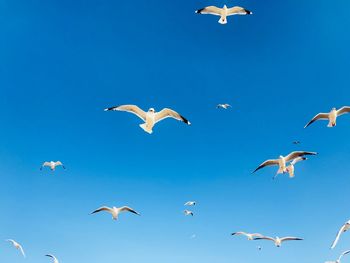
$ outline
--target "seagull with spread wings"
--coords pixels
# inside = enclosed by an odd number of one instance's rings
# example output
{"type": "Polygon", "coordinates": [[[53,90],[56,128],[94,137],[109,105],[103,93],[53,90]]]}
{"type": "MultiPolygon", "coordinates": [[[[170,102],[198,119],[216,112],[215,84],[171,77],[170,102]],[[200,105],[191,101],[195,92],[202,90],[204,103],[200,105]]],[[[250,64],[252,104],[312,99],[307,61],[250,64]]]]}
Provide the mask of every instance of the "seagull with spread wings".
{"type": "Polygon", "coordinates": [[[292,162],[293,160],[306,155],[317,155],[317,153],[316,152],[298,151],[294,151],[296,152],[292,152],[288,155],[284,157],[285,156],[279,156],[279,158],[277,159],[273,159],[267,160],[257,167],[253,172],[254,173],[259,170],[267,166],[278,166],[279,168],[277,172],[277,174],[286,173],[288,172],[286,164],[288,162],[292,162]]]}
{"type": "Polygon", "coordinates": [[[303,240],[302,238],[294,237],[286,237],[280,238],[278,237],[274,238],[266,236],[264,236],[260,237],[254,238],[254,240],[268,240],[273,241],[276,247],[280,247],[282,244],[282,242],[289,241],[299,240],[303,240]]]}
{"type": "Polygon", "coordinates": [[[51,167],[49,168],[53,171],[55,171],[56,167],[58,166],[62,166],[64,170],[65,169],[66,169],[64,165],[63,166],[62,162],[58,161],[54,162],[56,161],[51,161],[49,162],[44,162],[41,167],[40,170],[42,170],[44,166],[45,167],[51,167]]]}
{"type": "Polygon", "coordinates": [[[184,204],[186,206],[195,206],[196,204],[196,202],[194,201],[189,201],[184,204]]]}
{"type": "Polygon", "coordinates": [[[231,107],[231,105],[229,104],[219,104],[218,103],[217,108],[227,109],[231,107]]]}
{"type": "Polygon", "coordinates": [[[341,261],[342,257],[350,253],[350,250],[346,250],[348,251],[343,252],[336,261],[327,261],[324,263],[341,263],[341,261]]]}
{"type": "Polygon", "coordinates": [[[235,236],[240,235],[246,236],[248,240],[254,240],[255,237],[262,237],[264,236],[259,233],[248,233],[241,231],[239,232],[235,232],[231,234],[231,235],[235,236]]]}
{"type": "Polygon", "coordinates": [[[315,116],[311,121],[306,124],[304,128],[308,127],[310,125],[316,121],[319,120],[328,120],[329,122],[327,126],[328,127],[335,127],[337,118],[338,117],[342,115],[350,112],[350,108],[349,106],[345,106],[337,110],[336,108],[332,108],[332,110],[328,113],[320,113],[315,116]]]}
{"type": "Polygon", "coordinates": [[[185,216],[189,216],[189,215],[193,216],[195,214],[191,211],[189,210],[185,210],[183,211],[185,215],[185,216]]]}
{"type": "Polygon", "coordinates": [[[124,111],[135,114],[137,116],[142,119],[145,123],[139,125],[146,132],[150,134],[153,132],[153,128],[155,124],[167,118],[173,118],[177,120],[181,121],[189,125],[191,124],[188,120],[175,111],[171,109],[165,108],[159,112],[156,112],[154,108],[150,108],[147,113],[138,107],[139,106],[133,105],[121,105],[123,106],[118,106],[107,108],[106,107],[105,111],[124,111]]]}
{"type": "Polygon", "coordinates": [[[103,211],[105,211],[111,214],[113,219],[116,220],[117,220],[120,213],[123,212],[129,212],[133,213],[137,215],[141,215],[140,214],[131,208],[127,206],[119,207],[113,207],[111,208],[106,206],[102,206],[104,207],[101,207],[92,212],[91,214],[94,214],[103,211]]]}
{"type": "Polygon", "coordinates": [[[14,247],[20,251],[24,258],[25,256],[26,258],[24,251],[22,247],[19,243],[12,239],[7,239],[6,241],[11,243],[14,247]]]}
{"type": "Polygon", "coordinates": [[[252,12],[244,8],[237,6],[230,8],[229,8],[225,5],[221,8],[214,6],[208,6],[206,7],[195,11],[195,13],[200,14],[209,14],[213,15],[220,16],[218,23],[223,24],[227,24],[227,16],[238,15],[250,15],[253,13],[252,12]]]}
{"type": "Polygon", "coordinates": [[[346,222],[339,230],[337,234],[335,239],[332,244],[331,249],[335,248],[335,247],[337,244],[340,238],[341,234],[347,232],[350,228],[350,220],[346,222]]]}
{"type": "Polygon", "coordinates": [[[53,259],[53,263],[59,263],[58,259],[53,255],[51,254],[46,254],[48,255],[44,255],[53,259]]]}

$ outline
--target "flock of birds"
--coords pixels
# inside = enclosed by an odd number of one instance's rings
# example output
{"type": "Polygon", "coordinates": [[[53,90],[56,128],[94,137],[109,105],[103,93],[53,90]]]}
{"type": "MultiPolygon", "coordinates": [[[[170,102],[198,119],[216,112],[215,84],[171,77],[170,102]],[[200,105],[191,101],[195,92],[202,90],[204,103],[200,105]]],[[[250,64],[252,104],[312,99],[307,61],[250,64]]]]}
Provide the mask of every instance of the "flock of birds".
{"type": "MultiPolygon", "coordinates": [[[[159,122],[165,119],[170,118],[180,121],[188,125],[192,124],[187,119],[177,112],[166,107],[157,113],[154,108],[150,108],[147,112],[135,105],[122,105],[106,108],[105,111],[122,111],[132,113],[141,119],[143,123],[139,125],[145,132],[152,134],[154,126],[159,122]]],[[[263,168],[269,166],[279,166],[274,178],[279,174],[289,174],[290,179],[295,176],[295,164],[301,161],[307,160],[306,156],[318,155],[316,152],[304,151],[294,151],[285,156],[280,155],[277,159],[270,159],[265,161],[256,168],[253,172],[254,173],[263,168]]],[[[210,6],[194,11],[198,14],[208,14],[220,16],[219,24],[227,24],[227,17],[234,15],[251,15],[252,12],[244,8],[237,6],[229,8],[225,5],[221,8],[214,6],[210,6]]],[[[245,236],[249,240],[265,240],[273,242],[276,247],[280,247],[285,241],[299,241],[304,239],[290,236],[284,237],[275,237],[265,236],[259,233],[249,233],[241,231],[232,233],[233,236],[245,236]]],[[[337,118],[342,115],[350,112],[350,107],[345,106],[337,110],[335,107],[329,113],[319,113],[308,122],[304,128],[319,120],[328,120],[328,127],[336,127],[337,118]]],[[[95,214],[101,212],[106,212],[111,214],[113,220],[117,220],[122,212],[129,212],[134,214],[140,216],[139,212],[127,206],[115,207],[102,206],[90,213],[95,214]]],[[[346,232],[350,229],[350,219],[340,228],[332,245],[331,249],[335,248],[342,234],[346,232]]],[[[61,161],[46,161],[41,165],[41,170],[45,167],[49,167],[53,172],[59,166],[66,169],[61,161]]],[[[23,247],[16,241],[12,239],[5,240],[10,243],[13,247],[19,251],[23,257],[26,257],[23,247]]],[[[337,260],[333,261],[328,261],[325,263],[340,263],[343,256],[350,254],[350,249],[341,254],[337,260]]],[[[217,108],[226,110],[232,107],[230,104],[218,104],[217,108]]],[[[58,259],[53,254],[47,254],[46,256],[52,259],[53,263],[59,263],[58,259]]],[[[184,205],[188,207],[192,207],[196,205],[196,201],[187,201],[184,205]]],[[[188,209],[183,211],[185,216],[194,216],[194,212],[188,209]]],[[[300,144],[300,141],[294,141],[293,144],[300,144]]]]}

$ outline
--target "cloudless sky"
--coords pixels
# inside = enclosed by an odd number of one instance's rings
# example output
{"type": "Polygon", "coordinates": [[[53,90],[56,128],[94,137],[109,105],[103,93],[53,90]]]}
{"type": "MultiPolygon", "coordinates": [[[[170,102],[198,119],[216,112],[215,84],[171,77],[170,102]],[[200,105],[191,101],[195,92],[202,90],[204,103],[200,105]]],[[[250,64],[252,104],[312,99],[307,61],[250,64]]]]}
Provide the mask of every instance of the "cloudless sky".
{"type": "Polygon", "coordinates": [[[349,1],[301,0],[271,1],[245,0],[228,2],[213,0],[174,1],[20,0],[1,0],[0,5],[0,178],[0,262],[15,263],[43,263],[51,261],[43,255],[51,252],[63,263],[127,262],[131,263],[228,262],[310,263],[336,259],[341,252],[350,248],[350,234],[344,234],[334,252],[329,248],[340,226],[349,218],[350,116],[342,116],[334,129],[328,129],[325,122],[318,122],[306,129],[302,127],[317,113],[350,104],[349,1]],[[192,127],[170,119],[157,124],[151,136],[137,126],[142,122],[136,116],[121,112],[103,112],[104,108],[122,104],[135,104],[144,109],[170,107],[192,121],[192,127]],[[252,175],[252,171],[264,160],[288,154],[292,150],[318,151],[319,155],[296,165],[296,176],[293,180],[283,175],[272,181],[276,168],[266,168],[252,175]],[[228,17],[228,25],[217,24],[218,17],[194,14],[195,10],[208,5],[224,6],[241,5],[252,11],[254,15],[228,17]],[[302,236],[304,241],[284,243],[280,249],[267,241],[248,241],[243,237],[231,237],[230,233],[241,230],[273,236],[302,236]],[[128,205],[141,213],[141,217],[126,213],[114,222],[109,214],[88,214],[101,205],[116,206],[128,205]],[[61,160],[68,170],[58,168],[53,174],[49,169],[39,170],[42,161],[61,160]],[[24,260],[16,250],[3,240],[13,238],[22,244],[28,257],[24,260]],[[195,217],[185,217],[182,213],[187,200],[195,200],[199,203],[192,209],[195,217]],[[226,111],[215,108],[218,103],[231,103],[232,109],[226,111]],[[301,140],[301,145],[292,145],[293,140],[301,140]]]}

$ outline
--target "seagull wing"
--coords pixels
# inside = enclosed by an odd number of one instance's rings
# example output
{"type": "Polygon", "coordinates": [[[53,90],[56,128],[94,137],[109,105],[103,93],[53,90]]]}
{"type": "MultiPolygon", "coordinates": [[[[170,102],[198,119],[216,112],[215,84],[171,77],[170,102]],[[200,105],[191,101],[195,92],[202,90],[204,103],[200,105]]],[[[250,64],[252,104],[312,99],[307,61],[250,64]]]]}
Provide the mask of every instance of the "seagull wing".
{"type": "Polygon", "coordinates": [[[165,108],[159,112],[158,111],[155,115],[155,121],[156,123],[161,121],[162,120],[170,117],[183,122],[189,125],[191,124],[188,120],[176,112],[170,109],[166,108],[165,108]]]}
{"type": "Polygon", "coordinates": [[[17,243],[12,239],[8,239],[5,241],[12,243],[12,245],[15,245],[17,243]]]}
{"type": "Polygon", "coordinates": [[[222,9],[215,6],[209,6],[204,8],[203,8],[196,11],[195,12],[199,14],[209,14],[214,15],[221,16],[222,10],[222,9]]]}
{"type": "Polygon", "coordinates": [[[230,8],[227,10],[227,14],[230,15],[243,15],[252,14],[252,12],[241,7],[237,6],[230,8]]]}
{"type": "Polygon", "coordinates": [[[344,224],[340,229],[337,234],[335,240],[334,240],[332,245],[331,248],[332,249],[334,249],[338,242],[341,235],[344,231],[346,227],[346,224],[344,224]]]}
{"type": "Polygon", "coordinates": [[[302,238],[294,237],[285,237],[280,239],[281,241],[282,242],[287,241],[300,240],[304,240],[302,238]]]}
{"type": "Polygon", "coordinates": [[[118,209],[122,212],[125,211],[126,211],[139,215],[140,215],[140,214],[131,208],[126,206],[124,206],[118,209]]]}
{"type": "Polygon", "coordinates": [[[272,159],[271,160],[267,160],[257,167],[253,172],[254,173],[259,170],[265,167],[266,166],[278,165],[279,164],[278,160],[272,159]]]}
{"type": "Polygon", "coordinates": [[[301,157],[305,155],[317,155],[317,152],[313,152],[301,151],[294,151],[296,152],[291,152],[290,154],[285,157],[286,162],[291,161],[299,157],[301,157]]]}
{"type": "Polygon", "coordinates": [[[19,249],[21,253],[23,256],[24,257],[26,257],[25,253],[21,245],[19,245],[19,249]]]}
{"type": "Polygon", "coordinates": [[[350,107],[349,106],[345,106],[341,108],[337,111],[337,115],[340,116],[342,115],[350,112],[350,107]]]}
{"type": "Polygon", "coordinates": [[[293,165],[297,163],[298,162],[303,161],[308,159],[304,157],[298,157],[294,159],[291,163],[293,165]]]}
{"type": "Polygon", "coordinates": [[[51,254],[46,254],[48,255],[44,255],[51,258],[54,260],[54,263],[58,263],[58,261],[56,257],[51,254]]]}
{"type": "Polygon", "coordinates": [[[101,207],[92,212],[91,214],[97,213],[102,211],[106,211],[110,213],[112,213],[112,209],[106,206],[102,206],[104,207],[101,207]]]}
{"type": "Polygon", "coordinates": [[[316,115],[310,122],[306,124],[304,128],[308,127],[310,125],[314,122],[318,120],[324,120],[328,119],[329,115],[328,113],[320,113],[316,115]]]}
{"type": "Polygon", "coordinates": [[[41,167],[40,169],[44,168],[42,167],[50,166],[50,162],[44,162],[41,167]]]}
{"type": "Polygon", "coordinates": [[[271,237],[266,236],[263,236],[255,238],[252,240],[269,240],[275,242],[275,239],[271,237]]]}
{"type": "Polygon", "coordinates": [[[238,232],[235,232],[230,235],[242,235],[247,236],[247,233],[242,231],[238,232]]]}
{"type": "Polygon", "coordinates": [[[123,105],[119,106],[116,106],[104,109],[106,110],[104,111],[124,111],[135,114],[136,115],[144,121],[146,121],[146,112],[145,112],[137,106],[135,105],[123,105]]]}
{"type": "Polygon", "coordinates": [[[343,256],[349,254],[350,252],[350,250],[348,250],[344,252],[339,256],[338,261],[340,261],[343,256]]]}

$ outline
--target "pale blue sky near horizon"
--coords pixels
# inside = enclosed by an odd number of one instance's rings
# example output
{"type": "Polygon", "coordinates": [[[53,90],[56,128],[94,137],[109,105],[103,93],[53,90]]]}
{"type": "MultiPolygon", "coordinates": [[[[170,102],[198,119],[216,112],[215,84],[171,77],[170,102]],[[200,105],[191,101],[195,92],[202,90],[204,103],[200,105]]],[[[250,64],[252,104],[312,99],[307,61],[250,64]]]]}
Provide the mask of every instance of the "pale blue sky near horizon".
{"type": "Polygon", "coordinates": [[[335,128],[329,129],[326,122],[318,122],[305,129],[304,125],[317,113],[350,104],[349,45],[349,1],[271,1],[244,0],[238,1],[140,1],[1,0],[0,5],[0,102],[0,175],[0,263],[43,263],[51,261],[43,255],[51,252],[63,263],[128,262],[132,263],[229,262],[310,263],[336,259],[341,252],[350,248],[350,234],[345,233],[334,251],[329,248],[339,228],[350,216],[348,209],[350,129],[350,116],[342,116],[335,128]],[[104,108],[122,104],[135,104],[144,109],[170,107],[190,120],[191,126],[172,120],[166,120],[156,125],[153,135],[146,134],[138,125],[142,122],[135,116],[121,112],[103,112],[104,108]],[[291,180],[284,175],[272,180],[276,168],[265,168],[252,176],[252,172],[262,161],[300,149],[320,153],[296,165],[296,177],[291,180]],[[217,24],[218,17],[194,14],[195,10],[208,5],[224,6],[241,5],[252,11],[254,15],[229,17],[227,26],[217,24]],[[273,236],[298,236],[306,240],[286,243],[279,249],[267,241],[248,241],[243,237],[231,237],[231,233],[242,230],[273,236]],[[116,223],[109,214],[88,215],[100,205],[117,206],[128,205],[141,213],[141,217],[131,214],[122,214],[116,223]],[[68,169],[39,170],[42,161],[61,160],[68,169]],[[3,239],[13,238],[22,244],[27,255],[26,260],[3,239]],[[185,217],[182,213],[187,200],[196,200],[199,204],[192,208],[195,217],[185,217]],[[226,111],[215,108],[218,103],[230,103],[232,108],[226,111]],[[292,145],[293,140],[301,140],[301,145],[292,145]]]}

